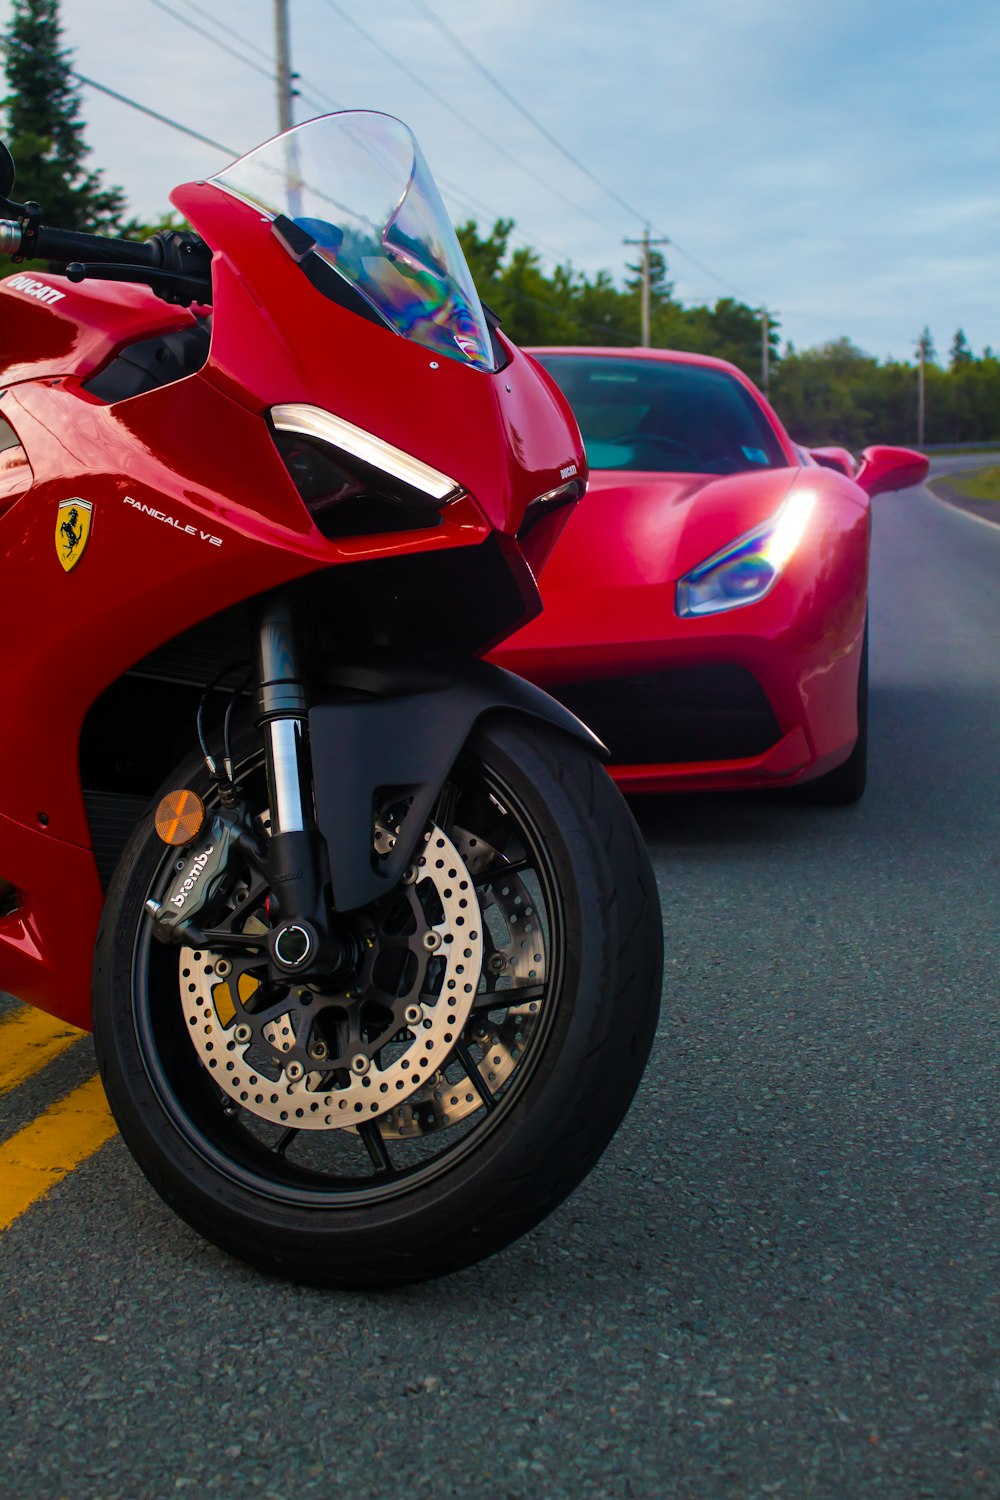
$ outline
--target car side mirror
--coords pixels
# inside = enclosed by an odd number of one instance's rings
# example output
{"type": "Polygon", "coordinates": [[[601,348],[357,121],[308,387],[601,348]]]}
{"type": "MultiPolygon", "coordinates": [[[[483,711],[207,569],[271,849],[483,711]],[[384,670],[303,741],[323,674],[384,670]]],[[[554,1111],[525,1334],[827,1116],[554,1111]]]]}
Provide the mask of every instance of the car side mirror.
{"type": "Polygon", "coordinates": [[[849,450],[841,447],[830,446],[808,449],[810,455],[819,465],[833,469],[844,474],[850,478],[854,478],[856,467],[854,459],[849,450]]]}
{"type": "Polygon", "coordinates": [[[0,142],[0,197],[8,199],[13,188],[15,179],[15,166],[13,158],[5,143],[0,142]]]}
{"type": "Polygon", "coordinates": [[[902,490],[921,483],[927,476],[929,465],[928,457],[914,450],[895,446],[876,445],[863,450],[855,482],[871,496],[879,493],[902,490]]]}

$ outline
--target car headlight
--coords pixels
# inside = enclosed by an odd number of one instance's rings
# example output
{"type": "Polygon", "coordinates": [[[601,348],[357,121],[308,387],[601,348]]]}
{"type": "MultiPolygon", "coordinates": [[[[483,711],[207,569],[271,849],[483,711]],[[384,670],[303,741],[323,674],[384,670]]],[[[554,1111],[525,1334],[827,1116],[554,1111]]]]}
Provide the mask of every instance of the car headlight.
{"type": "Polygon", "coordinates": [[[815,504],[815,495],[808,490],[793,494],[770,520],[748,532],[681,578],[676,585],[676,608],[678,616],[687,617],[718,613],[759,601],[770,591],[798,547],[815,504]]]}

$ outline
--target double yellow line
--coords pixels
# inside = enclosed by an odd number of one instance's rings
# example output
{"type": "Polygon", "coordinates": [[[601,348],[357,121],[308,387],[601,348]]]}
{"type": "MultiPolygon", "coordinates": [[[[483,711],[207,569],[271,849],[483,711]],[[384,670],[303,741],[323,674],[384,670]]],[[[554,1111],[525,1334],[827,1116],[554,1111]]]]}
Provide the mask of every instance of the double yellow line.
{"type": "MultiPolygon", "coordinates": [[[[9,1225],[114,1135],[116,1129],[96,1074],[54,1104],[0,1146],[0,1232],[9,1225]]],[[[82,1038],[84,1032],[27,1007],[19,1006],[0,1021],[0,1095],[20,1086],[82,1038]]]]}

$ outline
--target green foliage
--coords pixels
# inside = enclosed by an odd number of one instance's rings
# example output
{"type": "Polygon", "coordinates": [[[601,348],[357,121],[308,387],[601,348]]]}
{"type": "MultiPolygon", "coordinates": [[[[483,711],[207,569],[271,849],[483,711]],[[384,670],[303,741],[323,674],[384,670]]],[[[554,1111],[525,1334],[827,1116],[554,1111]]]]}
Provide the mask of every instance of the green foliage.
{"type": "Polygon", "coordinates": [[[103,187],[99,173],[87,169],[79,86],[72,77],[70,53],[62,47],[58,0],[13,0],[12,16],[5,36],[5,69],[9,91],[2,104],[6,119],[6,138],[17,167],[17,193],[41,203],[45,222],[69,229],[98,232],[118,231],[125,202],[121,189],[103,187]]]}
{"type": "MultiPolygon", "coordinates": [[[[607,270],[588,276],[563,263],[547,276],[534,250],[509,248],[513,220],[500,218],[484,236],[473,220],[460,225],[457,232],[482,298],[501,319],[504,329],[516,343],[634,346],[640,341],[642,281],[640,264],[630,265],[624,287],[618,287],[607,270]]],[[[728,297],[711,306],[685,307],[675,299],[665,257],[656,249],[650,250],[650,325],[652,346],[706,353],[734,362],[752,376],[759,375],[761,363],[761,318],[758,312],[728,297]]],[[[770,339],[772,364],[778,360],[778,324],[771,324],[770,339]]]]}
{"type": "Polygon", "coordinates": [[[932,363],[936,361],[936,352],[932,337],[929,328],[925,325],[917,342],[918,353],[922,353],[923,358],[926,363],[932,363]]]}
{"type": "Polygon", "coordinates": [[[141,242],[148,239],[158,232],[164,231],[190,231],[192,227],[184,218],[172,210],[168,210],[154,222],[145,223],[135,218],[130,218],[121,224],[118,233],[123,237],[141,242]]]}
{"type": "Polygon", "coordinates": [[[970,500],[1000,502],[1000,468],[990,467],[966,472],[954,472],[948,475],[946,481],[938,481],[942,488],[957,498],[970,500]]]}
{"type": "MultiPolygon", "coordinates": [[[[641,267],[632,263],[621,288],[605,270],[591,277],[562,264],[546,275],[534,250],[510,248],[513,219],[499,219],[485,235],[471,220],[457,230],[478,288],[515,343],[632,346],[639,343],[641,319],[641,267]]],[[[873,442],[913,444],[917,437],[917,373],[915,362],[878,361],[844,338],[799,353],[790,344],[779,357],[779,324],[768,318],[772,401],[794,439],[808,445],[844,445],[858,450],[873,442]]],[[[930,329],[924,328],[918,343],[925,358],[925,441],[932,443],[1000,440],[1000,362],[989,347],[976,359],[961,329],[954,334],[947,371],[938,365],[930,329]]],[[[650,321],[652,346],[709,354],[733,362],[753,379],[760,380],[762,352],[762,312],[727,296],[710,305],[683,306],[675,297],[664,256],[656,249],[650,251],[650,321]]]]}
{"type": "MultiPolygon", "coordinates": [[[[69,52],[61,46],[58,0],[14,0],[5,39],[8,94],[3,101],[9,145],[18,168],[17,192],[41,202],[46,222],[68,228],[121,233],[141,240],[159,228],[181,227],[173,215],[152,226],[123,220],[124,194],[102,185],[99,173],[87,170],[79,87],[72,77],[69,52]]],[[[517,344],[635,346],[640,340],[642,286],[641,267],[633,263],[622,287],[603,269],[591,277],[564,263],[547,275],[535,250],[510,247],[514,220],[501,217],[485,235],[471,219],[457,231],[479,291],[517,344]]],[[[875,360],[844,338],[814,349],[779,353],[779,324],[769,318],[769,357],[774,405],[794,438],[809,445],[838,444],[859,449],[872,442],[913,443],[916,439],[917,372],[913,364],[875,360]]],[[[1000,439],[1000,361],[990,348],[975,358],[962,329],[955,331],[947,370],[938,366],[930,331],[925,327],[918,344],[925,361],[925,435],[927,443],[964,443],[1000,439]]],[[[688,308],[676,300],[665,256],[656,248],[650,250],[650,325],[652,346],[704,353],[731,361],[754,379],[761,377],[762,312],[730,297],[688,308]]]]}
{"type": "MultiPolygon", "coordinates": [[[[876,360],[843,339],[800,353],[788,350],[778,369],[771,391],[774,406],[795,439],[812,446],[839,444],[858,450],[876,441],[909,445],[917,442],[918,373],[915,364],[876,360]]],[[[976,359],[963,337],[963,357],[956,361],[952,350],[951,369],[945,370],[932,362],[925,365],[925,442],[929,444],[968,443],[1000,439],[1000,363],[989,350],[976,359]]],[[[924,347],[934,354],[929,333],[924,347]]]]}

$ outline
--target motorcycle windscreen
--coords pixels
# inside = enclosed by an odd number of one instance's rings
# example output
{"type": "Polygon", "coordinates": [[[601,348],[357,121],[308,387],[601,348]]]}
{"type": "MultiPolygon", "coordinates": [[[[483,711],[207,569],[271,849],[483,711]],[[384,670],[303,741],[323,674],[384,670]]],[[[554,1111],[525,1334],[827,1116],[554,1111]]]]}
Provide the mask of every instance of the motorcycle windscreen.
{"type": "Polygon", "coordinates": [[[313,252],[351,283],[398,333],[440,355],[490,371],[497,367],[481,303],[455,232],[413,133],[401,121],[378,112],[354,111],[319,117],[268,141],[215,176],[211,181],[275,219],[284,215],[315,241],[313,252]]]}

